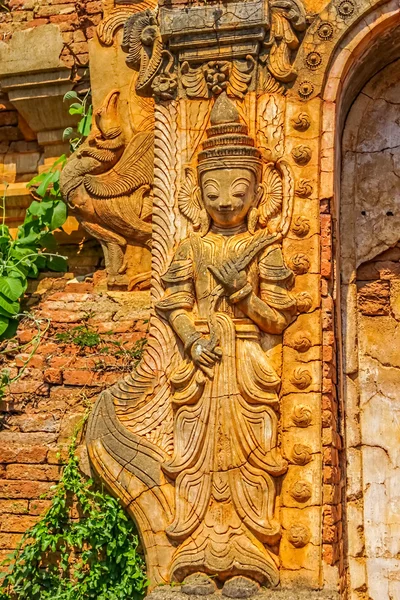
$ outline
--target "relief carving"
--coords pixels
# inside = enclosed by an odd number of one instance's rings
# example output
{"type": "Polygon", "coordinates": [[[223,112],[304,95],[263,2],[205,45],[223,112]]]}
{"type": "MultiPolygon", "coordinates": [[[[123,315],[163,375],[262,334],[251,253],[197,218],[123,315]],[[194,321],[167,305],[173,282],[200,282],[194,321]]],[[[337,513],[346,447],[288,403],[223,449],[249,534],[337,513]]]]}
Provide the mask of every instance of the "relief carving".
{"type": "Polygon", "coordinates": [[[302,502],[302,503],[306,502],[311,498],[312,492],[312,488],[310,483],[307,481],[298,480],[292,485],[290,489],[290,496],[298,502],[302,502]]]}
{"type": "Polygon", "coordinates": [[[312,422],[312,415],[311,410],[308,406],[304,405],[295,406],[292,415],[292,420],[295,425],[299,427],[304,428],[308,427],[312,422]]]}
{"type": "MultiPolygon", "coordinates": [[[[166,247],[174,241],[167,234],[153,249],[154,260],[158,262],[155,288],[158,340],[152,340],[137,371],[102,394],[91,418],[88,435],[89,454],[95,468],[131,510],[142,531],[152,582],[181,581],[199,571],[228,586],[234,577],[246,576],[259,583],[274,586],[279,583],[279,563],[275,549],[282,535],[274,501],[281,476],[287,471],[287,462],[279,451],[278,434],[280,377],[261,344],[262,335],[280,335],[301,310],[309,310],[311,298],[304,292],[296,297],[291,293],[295,275],[284,263],[281,244],[291,225],[295,187],[291,168],[284,159],[265,164],[236,107],[223,90],[215,100],[204,142],[194,165],[186,165],[176,197],[181,215],[187,221],[188,231],[171,251],[171,260],[166,258],[166,247]],[[160,367],[162,345],[173,344],[179,350],[160,367]]],[[[155,173],[163,176],[155,219],[164,219],[174,176],[167,167],[175,132],[171,112],[161,105],[156,108],[156,118],[161,124],[155,140],[155,173]]],[[[309,459],[306,448],[293,449],[292,460],[304,465],[309,459]]],[[[166,218],[161,227],[166,232],[170,222],[166,218]]],[[[300,384],[306,376],[299,374],[300,384]]]]}
{"type": "Polygon", "coordinates": [[[297,524],[299,525],[294,525],[289,529],[288,536],[288,540],[293,546],[297,548],[301,548],[305,546],[309,542],[311,538],[309,529],[305,525],[297,524]]]}
{"type": "MultiPolygon", "coordinates": [[[[180,9],[161,8],[158,14],[150,9],[131,15],[125,23],[122,47],[128,54],[126,61],[128,65],[140,71],[136,86],[137,92],[152,94],[163,101],[173,99],[178,87],[178,75],[188,98],[207,98],[225,91],[229,96],[243,98],[251,85],[259,63],[266,91],[274,92],[280,89],[280,82],[285,83],[293,81],[297,75],[292,65],[295,53],[299,46],[298,33],[305,31],[307,24],[305,11],[300,0],[288,0],[279,3],[271,0],[265,4],[258,2],[231,2],[228,7],[222,4],[216,9],[212,6],[188,6],[184,12],[180,9]]],[[[106,40],[113,19],[101,33],[106,40]]]]}
{"type": "Polygon", "coordinates": [[[311,448],[305,445],[301,444],[295,444],[293,447],[291,457],[291,461],[295,464],[299,465],[304,466],[309,463],[312,459],[312,455],[311,448]]]}
{"type": "MultiPolygon", "coordinates": [[[[127,140],[120,123],[118,108],[119,92],[114,89],[106,98],[101,108],[94,112],[94,122],[91,132],[84,144],[72,155],[62,172],[60,180],[61,191],[69,206],[85,230],[99,241],[103,249],[108,280],[109,285],[128,286],[129,282],[125,274],[127,269],[126,250],[129,243],[150,247],[151,241],[151,212],[152,208],[151,189],[153,181],[153,149],[154,141],[152,132],[136,132],[131,140],[127,140]]],[[[150,273],[143,273],[136,280],[148,285],[150,273]]]]}

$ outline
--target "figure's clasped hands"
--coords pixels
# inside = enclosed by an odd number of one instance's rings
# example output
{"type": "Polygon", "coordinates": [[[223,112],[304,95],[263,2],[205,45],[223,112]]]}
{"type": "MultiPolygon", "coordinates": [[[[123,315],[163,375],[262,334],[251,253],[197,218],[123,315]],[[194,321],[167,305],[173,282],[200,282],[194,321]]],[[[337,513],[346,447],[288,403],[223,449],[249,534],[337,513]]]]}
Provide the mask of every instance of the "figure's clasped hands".
{"type": "Polygon", "coordinates": [[[247,275],[245,270],[239,270],[233,260],[226,260],[219,269],[212,265],[208,267],[210,271],[216,279],[224,288],[228,295],[232,295],[247,286],[247,275]]]}
{"type": "Polygon", "coordinates": [[[217,347],[213,347],[211,340],[203,337],[195,341],[191,347],[191,356],[193,363],[208,375],[212,376],[213,367],[216,361],[220,360],[222,353],[221,349],[217,347]]]}

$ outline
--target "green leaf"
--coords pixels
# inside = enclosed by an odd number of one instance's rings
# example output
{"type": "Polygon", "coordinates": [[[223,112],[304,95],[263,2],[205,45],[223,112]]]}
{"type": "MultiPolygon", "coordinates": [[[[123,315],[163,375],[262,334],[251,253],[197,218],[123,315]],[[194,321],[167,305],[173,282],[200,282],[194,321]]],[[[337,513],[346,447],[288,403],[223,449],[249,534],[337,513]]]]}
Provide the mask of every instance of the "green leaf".
{"type": "Polygon", "coordinates": [[[24,292],[24,289],[19,279],[14,278],[10,277],[0,277],[0,292],[7,298],[12,301],[16,301],[16,300],[20,299],[24,292]]]}
{"type": "Polygon", "coordinates": [[[19,302],[10,300],[1,293],[0,294],[0,308],[4,311],[3,314],[10,315],[15,315],[19,313],[20,307],[19,302]]]}
{"type": "Polygon", "coordinates": [[[0,315],[0,336],[2,336],[7,329],[9,325],[10,320],[6,317],[2,315],[0,315]]]}
{"type": "Polygon", "coordinates": [[[1,336],[4,339],[9,339],[14,337],[16,333],[18,326],[19,322],[17,318],[13,318],[9,320],[8,325],[8,326],[1,336]]]}
{"type": "Polygon", "coordinates": [[[86,116],[85,114],[85,117],[79,121],[77,128],[79,133],[85,137],[89,135],[91,128],[92,117],[93,109],[91,105],[86,116]]]}
{"type": "Polygon", "coordinates": [[[70,105],[69,110],[69,114],[72,115],[78,114],[82,115],[83,113],[84,108],[82,104],[74,103],[70,105]]]}
{"type": "Polygon", "coordinates": [[[69,91],[64,95],[63,100],[64,101],[66,100],[79,99],[79,98],[78,94],[74,91],[73,90],[69,91]]]}
{"type": "Polygon", "coordinates": [[[52,256],[47,258],[47,265],[50,270],[61,272],[66,272],[68,268],[68,264],[66,258],[62,256],[52,256]]]}
{"type": "Polygon", "coordinates": [[[54,173],[51,171],[46,173],[36,191],[37,194],[42,197],[44,196],[47,190],[47,189],[52,182],[53,181],[54,173]]]}
{"type": "Polygon", "coordinates": [[[72,127],[67,127],[63,132],[63,140],[67,140],[68,139],[72,136],[73,132],[74,131],[72,127]]]}
{"type": "Polygon", "coordinates": [[[64,224],[67,218],[67,207],[65,203],[61,200],[55,204],[50,224],[50,230],[58,229],[64,224]]]}

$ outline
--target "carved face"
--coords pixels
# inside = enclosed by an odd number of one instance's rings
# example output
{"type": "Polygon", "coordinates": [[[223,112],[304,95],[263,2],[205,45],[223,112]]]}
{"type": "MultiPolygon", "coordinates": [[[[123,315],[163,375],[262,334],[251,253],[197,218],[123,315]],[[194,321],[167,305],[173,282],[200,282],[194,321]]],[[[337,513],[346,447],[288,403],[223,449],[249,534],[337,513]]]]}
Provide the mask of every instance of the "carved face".
{"type": "Polygon", "coordinates": [[[243,223],[249,210],[256,202],[256,188],[257,188],[255,175],[251,170],[243,168],[233,168],[229,169],[213,170],[204,172],[201,176],[201,186],[204,205],[209,215],[216,225],[223,228],[233,227],[243,223]]]}

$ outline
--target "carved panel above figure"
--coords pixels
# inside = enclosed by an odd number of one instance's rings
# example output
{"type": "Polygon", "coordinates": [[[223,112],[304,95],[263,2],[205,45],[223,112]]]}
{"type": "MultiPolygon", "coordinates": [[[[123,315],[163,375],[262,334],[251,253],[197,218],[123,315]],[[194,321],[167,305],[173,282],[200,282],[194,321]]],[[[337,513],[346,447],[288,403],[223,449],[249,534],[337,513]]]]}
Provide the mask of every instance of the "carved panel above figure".
{"type": "Polygon", "coordinates": [[[273,85],[279,82],[287,83],[295,79],[296,73],[292,66],[295,52],[299,45],[298,34],[306,29],[306,15],[300,0],[272,1],[265,3],[259,0],[255,2],[233,2],[208,6],[193,6],[182,9],[160,8],[158,15],[149,9],[132,16],[126,21],[122,46],[127,53],[127,64],[140,71],[135,89],[140,93],[150,93],[163,100],[170,100],[177,94],[185,94],[190,98],[207,98],[225,91],[230,96],[243,98],[249,88],[262,85],[270,91],[278,91],[273,85]],[[258,69],[262,76],[256,77],[258,69]]]}

